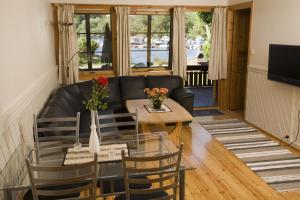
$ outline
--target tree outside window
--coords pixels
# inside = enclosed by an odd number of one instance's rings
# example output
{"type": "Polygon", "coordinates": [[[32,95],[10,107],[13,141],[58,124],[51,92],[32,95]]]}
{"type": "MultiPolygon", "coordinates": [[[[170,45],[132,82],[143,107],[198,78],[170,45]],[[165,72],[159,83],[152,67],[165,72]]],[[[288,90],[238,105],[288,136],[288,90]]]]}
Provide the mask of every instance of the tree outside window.
{"type": "Polygon", "coordinates": [[[186,37],[187,59],[187,64],[190,65],[197,65],[202,62],[205,62],[209,60],[210,49],[211,39],[211,31],[212,17],[213,13],[211,12],[186,12],[186,37]]]}
{"type": "Polygon", "coordinates": [[[112,70],[112,43],[111,20],[111,14],[75,14],[75,20],[79,49],[79,68],[82,70],[112,70]]]}

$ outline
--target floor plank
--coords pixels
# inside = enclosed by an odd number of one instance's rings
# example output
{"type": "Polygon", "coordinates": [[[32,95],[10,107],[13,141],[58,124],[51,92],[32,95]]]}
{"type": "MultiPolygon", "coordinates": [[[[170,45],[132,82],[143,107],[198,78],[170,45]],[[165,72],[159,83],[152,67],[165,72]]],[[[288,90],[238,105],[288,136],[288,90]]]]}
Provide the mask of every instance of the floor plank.
{"type": "Polygon", "coordinates": [[[241,199],[245,200],[266,199],[278,200],[283,199],[300,199],[300,192],[290,192],[280,193],[274,190],[252,171],[240,160],[233,154],[229,151],[218,141],[211,136],[198,122],[202,120],[233,118],[229,113],[222,116],[198,117],[188,126],[185,126],[181,135],[181,140],[184,144],[184,150],[185,158],[188,158],[193,164],[197,166],[196,170],[187,172],[186,179],[186,200],[211,199],[237,199],[237,200],[241,199]]]}
{"type": "MultiPolygon", "coordinates": [[[[186,171],[186,200],[258,200],[300,200],[300,191],[290,192],[283,192],[281,193],[274,190],[252,171],[239,159],[229,151],[218,141],[211,136],[198,122],[202,120],[221,119],[232,118],[237,116],[227,113],[222,116],[196,117],[192,123],[188,126],[184,126],[182,130],[181,140],[184,144],[184,154],[183,159],[188,161],[198,169],[186,171]]],[[[171,125],[167,127],[162,126],[158,127],[150,127],[151,131],[164,128],[171,129],[171,125]]],[[[293,149],[294,153],[299,153],[300,151],[293,149]]]]}

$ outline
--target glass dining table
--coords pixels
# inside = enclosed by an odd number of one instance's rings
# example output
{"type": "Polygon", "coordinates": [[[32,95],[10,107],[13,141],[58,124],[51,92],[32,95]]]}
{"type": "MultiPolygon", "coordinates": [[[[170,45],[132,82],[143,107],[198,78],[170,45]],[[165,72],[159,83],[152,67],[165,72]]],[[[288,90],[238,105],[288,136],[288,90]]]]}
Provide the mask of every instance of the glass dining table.
{"type": "MultiPolygon", "coordinates": [[[[121,140],[113,141],[106,141],[101,143],[101,146],[118,145],[126,145],[129,156],[139,156],[143,157],[150,156],[157,156],[178,151],[178,149],[174,142],[169,138],[167,132],[158,132],[160,133],[142,134],[137,138],[125,138],[121,140]]],[[[123,177],[123,173],[121,157],[121,150],[118,152],[107,152],[107,158],[116,157],[113,159],[100,159],[98,154],[98,183],[100,187],[103,187],[103,183],[113,183],[117,180],[121,181],[123,177]]],[[[45,156],[41,158],[37,158],[36,150],[32,150],[29,157],[33,165],[40,166],[60,166],[66,164],[67,158],[71,148],[66,147],[64,152],[61,154],[50,153],[52,150],[49,149],[49,154],[47,154],[52,156],[45,156]]],[[[10,200],[13,199],[20,195],[21,191],[27,191],[30,187],[30,183],[27,171],[23,180],[19,180],[19,184],[0,186],[0,192],[4,192],[4,199],[10,200]]],[[[181,161],[179,173],[179,199],[182,200],[185,198],[185,174],[186,170],[191,170],[196,169],[187,161],[183,159],[181,161]]],[[[100,193],[98,197],[104,197],[124,193],[124,191],[113,192],[115,191],[113,190],[107,193],[100,193]]],[[[51,175],[57,178],[63,178],[68,175],[60,172],[59,174],[51,175]]],[[[78,151],[82,148],[87,148],[84,142],[81,148],[79,147],[78,151]]],[[[88,180],[83,180],[79,182],[84,182],[88,180]]],[[[74,158],[70,161],[76,161],[74,158]]],[[[104,156],[103,151],[101,156],[104,156]]]]}

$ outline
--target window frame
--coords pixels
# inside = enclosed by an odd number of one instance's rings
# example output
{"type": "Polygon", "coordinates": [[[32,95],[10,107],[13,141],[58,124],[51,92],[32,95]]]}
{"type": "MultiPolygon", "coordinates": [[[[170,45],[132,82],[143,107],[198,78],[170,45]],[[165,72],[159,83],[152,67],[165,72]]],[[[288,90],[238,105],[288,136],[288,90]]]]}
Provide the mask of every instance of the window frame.
{"type": "Polygon", "coordinates": [[[134,51],[146,51],[147,57],[146,67],[132,67],[130,62],[130,67],[134,72],[153,71],[170,70],[172,67],[172,35],[173,37],[172,31],[173,19],[172,14],[170,10],[166,11],[150,11],[152,10],[146,11],[135,11],[135,10],[131,12],[130,11],[129,16],[134,15],[143,15],[147,16],[147,32],[131,32],[131,29],[130,31],[130,35],[131,37],[132,33],[137,34],[143,34],[147,36],[147,46],[146,50],[130,50],[130,58],[131,56],[131,52],[134,51]],[[152,16],[154,15],[158,15],[169,16],[170,18],[170,31],[168,32],[152,32],[152,16]],[[169,46],[167,50],[151,50],[151,41],[152,35],[159,34],[165,34],[163,33],[168,33],[169,39],[170,37],[169,46]],[[168,66],[164,67],[160,66],[151,66],[151,52],[154,51],[167,51],[169,52],[168,61],[168,66]]]}
{"type": "Polygon", "coordinates": [[[79,67],[79,71],[86,72],[91,72],[95,71],[100,72],[107,72],[114,71],[114,47],[113,38],[114,34],[113,25],[113,16],[112,11],[111,13],[109,9],[101,10],[102,11],[95,10],[75,9],[74,15],[84,15],[85,17],[85,24],[86,22],[85,29],[85,33],[78,33],[76,30],[76,35],[85,35],[87,45],[86,50],[87,51],[80,51],[79,54],[85,54],[87,55],[88,63],[87,62],[88,68],[86,69],[80,69],[79,67]],[[106,33],[102,32],[97,33],[91,32],[90,23],[90,16],[93,15],[109,15],[110,17],[111,37],[112,49],[111,54],[112,52],[111,59],[111,68],[107,70],[97,69],[98,68],[93,68],[93,63],[92,58],[93,60],[93,54],[91,51],[91,37],[92,35],[96,35],[100,36],[106,33]]]}

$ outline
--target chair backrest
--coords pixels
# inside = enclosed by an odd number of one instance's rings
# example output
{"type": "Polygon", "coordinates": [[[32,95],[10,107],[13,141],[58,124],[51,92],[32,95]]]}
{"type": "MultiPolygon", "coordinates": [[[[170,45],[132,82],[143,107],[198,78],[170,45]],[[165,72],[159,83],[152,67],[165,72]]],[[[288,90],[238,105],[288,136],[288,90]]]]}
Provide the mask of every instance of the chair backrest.
{"type": "Polygon", "coordinates": [[[103,141],[122,140],[127,138],[130,139],[137,139],[138,141],[138,117],[137,113],[128,113],[110,114],[106,114],[102,115],[97,113],[96,118],[97,130],[100,142],[103,141]]]}
{"type": "Polygon", "coordinates": [[[122,161],[123,167],[124,181],[126,193],[126,200],[130,200],[131,195],[152,195],[158,192],[164,192],[168,195],[160,197],[156,197],[157,199],[162,200],[167,200],[171,199],[176,200],[176,196],[178,181],[181,157],[182,153],[183,145],[181,144],[178,151],[171,153],[156,156],[146,157],[139,156],[139,157],[126,156],[124,151],[122,151],[122,161]],[[137,189],[139,188],[144,188],[137,185],[144,185],[147,184],[152,184],[152,187],[148,189],[137,189]],[[146,175],[148,178],[143,178],[137,175],[146,175]],[[133,189],[130,185],[134,185],[133,189]]]}
{"type": "Polygon", "coordinates": [[[41,197],[49,197],[52,199],[68,199],[72,198],[81,199],[90,199],[95,200],[96,198],[97,175],[98,171],[97,160],[97,156],[95,153],[93,161],[86,163],[74,165],[60,166],[53,166],[44,164],[43,167],[40,163],[40,166],[32,164],[29,159],[26,159],[26,164],[31,184],[33,199],[37,200],[41,197]],[[81,198],[79,198],[81,192],[85,192],[88,194],[81,198]],[[84,180],[87,180],[81,183],[79,183],[84,180]]]}
{"type": "Polygon", "coordinates": [[[47,118],[37,118],[34,115],[34,134],[35,146],[37,153],[38,158],[41,158],[41,156],[48,156],[52,154],[56,154],[59,152],[64,153],[67,148],[72,146],[76,143],[79,144],[79,130],[80,118],[80,114],[78,111],[77,116],[71,117],[47,118]]]}

